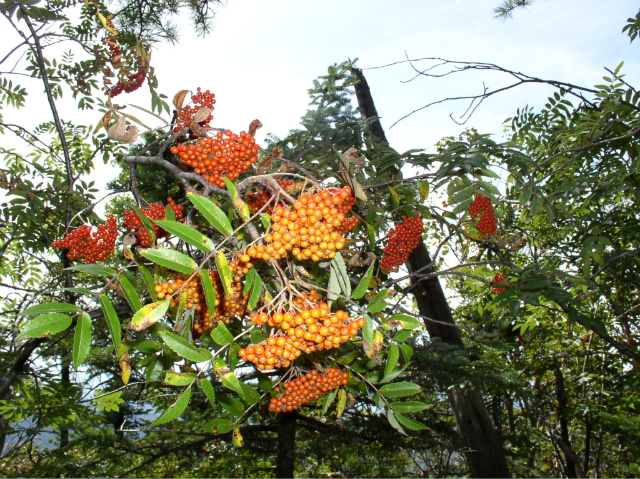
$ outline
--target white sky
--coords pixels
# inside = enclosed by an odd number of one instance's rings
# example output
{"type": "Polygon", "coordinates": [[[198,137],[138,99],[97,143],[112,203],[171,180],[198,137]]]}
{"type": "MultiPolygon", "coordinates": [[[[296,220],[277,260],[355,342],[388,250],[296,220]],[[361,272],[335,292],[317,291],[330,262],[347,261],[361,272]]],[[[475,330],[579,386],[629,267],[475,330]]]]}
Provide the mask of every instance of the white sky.
{"type": "MultiPolygon", "coordinates": [[[[153,61],[160,79],[160,88],[171,97],[175,91],[182,89],[209,88],[217,96],[214,124],[236,130],[245,129],[253,118],[259,118],[264,125],[258,140],[270,131],[281,137],[297,126],[308,105],[307,91],[314,78],[325,73],[329,64],[355,57],[363,69],[392,146],[402,151],[414,148],[431,148],[441,137],[458,133],[463,129],[448,118],[450,112],[461,114],[467,106],[462,104],[448,104],[423,111],[388,129],[392,123],[415,108],[445,97],[479,93],[484,80],[490,88],[503,84],[509,79],[486,73],[439,79],[420,78],[409,84],[400,83],[414,76],[408,64],[382,69],[366,69],[405,59],[405,50],[411,58],[431,56],[459,60],[489,62],[544,78],[562,80],[590,86],[600,81],[606,66],[613,68],[621,61],[626,61],[625,71],[633,82],[640,80],[640,41],[630,45],[628,37],[620,32],[626,19],[638,11],[638,2],[629,0],[537,0],[531,8],[516,11],[513,19],[505,22],[493,18],[493,10],[501,0],[400,0],[393,2],[378,0],[326,0],[320,3],[302,2],[298,0],[228,0],[228,5],[218,10],[213,33],[205,39],[198,39],[185,27],[181,27],[182,41],[176,46],[164,46],[154,53],[153,61]]],[[[525,86],[489,100],[467,124],[485,133],[500,134],[502,121],[525,104],[542,105],[551,89],[525,86]]]]}
{"type": "MultiPolygon", "coordinates": [[[[371,68],[403,60],[406,52],[412,58],[430,56],[458,60],[489,62],[532,75],[590,86],[601,81],[604,65],[613,68],[621,61],[626,61],[624,71],[631,83],[640,84],[640,40],[632,44],[621,30],[627,18],[635,15],[639,7],[637,0],[537,0],[531,8],[516,11],[513,19],[505,22],[493,18],[493,10],[501,0],[326,0],[316,3],[293,0],[228,0],[227,5],[219,8],[212,33],[205,38],[198,38],[191,32],[187,17],[180,23],[181,41],[176,46],[160,45],[153,54],[152,62],[160,81],[159,90],[171,98],[179,89],[210,89],[217,97],[213,125],[239,131],[247,128],[251,120],[259,118],[265,126],[256,135],[261,142],[269,131],[281,137],[298,125],[309,104],[307,90],[317,76],[325,74],[330,64],[358,57],[358,67],[363,68],[391,145],[400,151],[416,148],[430,149],[443,136],[456,135],[464,129],[449,119],[449,113],[462,114],[468,105],[461,103],[439,105],[418,113],[390,128],[391,124],[410,111],[427,103],[447,97],[480,93],[483,81],[491,88],[506,84],[510,79],[487,71],[437,79],[420,78],[408,84],[401,82],[414,76],[411,67],[406,64],[380,69],[371,68]]],[[[488,100],[465,125],[483,132],[501,135],[503,120],[525,104],[541,106],[552,90],[544,87],[523,86],[488,100]]],[[[38,122],[48,115],[34,90],[30,106],[16,119],[8,108],[4,113],[6,122],[27,118],[38,122]]],[[[84,112],[78,112],[72,99],[61,111],[63,117],[95,124],[100,120],[94,111],[86,121],[84,112]]],[[[135,93],[117,97],[117,101],[149,106],[145,87],[135,93]]],[[[101,167],[92,179],[103,186],[114,174],[101,167]]],[[[5,31],[0,35],[5,45],[14,46],[13,35],[5,31]]],[[[150,119],[135,111],[144,122],[150,119]]]]}

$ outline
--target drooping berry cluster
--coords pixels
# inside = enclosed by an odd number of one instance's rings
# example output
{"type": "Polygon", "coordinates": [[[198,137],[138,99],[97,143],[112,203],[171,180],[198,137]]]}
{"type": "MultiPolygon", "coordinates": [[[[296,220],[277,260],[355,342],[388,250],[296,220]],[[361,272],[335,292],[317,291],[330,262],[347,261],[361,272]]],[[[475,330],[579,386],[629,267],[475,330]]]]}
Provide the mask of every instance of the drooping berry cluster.
{"type": "Polygon", "coordinates": [[[383,251],[384,256],[380,263],[381,267],[390,272],[406,262],[411,252],[418,246],[423,229],[422,219],[417,211],[414,216],[413,218],[403,216],[404,223],[398,225],[389,232],[387,238],[387,244],[383,251]]]}
{"type": "Polygon", "coordinates": [[[130,93],[137,90],[143,85],[148,73],[148,66],[141,65],[136,72],[126,77],[120,77],[117,83],[106,93],[113,98],[123,92],[130,93]]]}
{"type": "MultiPolygon", "coordinates": [[[[496,274],[494,278],[491,283],[493,285],[500,283],[503,283],[505,280],[505,276],[501,274],[497,273],[496,274]]],[[[507,289],[503,287],[493,287],[492,290],[493,293],[501,293],[507,289]]]]}
{"type": "Polygon", "coordinates": [[[225,187],[223,177],[233,181],[241,174],[247,171],[251,165],[256,162],[259,149],[253,136],[243,131],[238,136],[227,129],[225,132],[218,132],[215,138],[207,137],[198,139],[197,143],[183,144],[171,148],[172,153],[179,155],[181,162],[193,167],[195,173],[201,175],[216,187],[225,187]]]}
{"type": "MultiPolygon", "coordinates": [[[[123,210],[124,218],[123,227],[129,231],[133,231],[139,246],[145,248],[151,247],[151,239],[142,222],[135,211],[123,210]]],[[[165,218],[166,207],[160,203],[154,203],[146,207],[139,210],[147,217],[154,220],[160,220],[165,218]]],[[[175,203],[170,197],[166,200],[172,208],[176,219],[181,219],[183,215],[183,211],[184,207],[175,203]]],[[[153,223],[153,231],[156,239],[166,236],[166,232],[157,225],[153,223]]]]}
{"type": "MultiPolygon", "coordinates": [[[[260,190],[256,192],[247,192],[247,205],[252,212],[256,212],[260,210],[274,197],[270,191],[260,190]]],[[[295,184],[294,180],[281,180],[277,182],[281,188],[285,189],[295,184]]],[[[273,213],[273,210],[279,206],[285,206],[285,203],[281,201],[273,202],[268,213],[273,213]]]]}
{"type": "MultiPolygon", "coordinates": [[[[318,370],[314,370],[307,373],[302,378],[287,382],[284,385],[285,392],[278,397],[270,400],[269,411],[274,412],[287,412],[292,411],[305,404],[315,400],[332,391],[348,384],[348,373],[339,370],[335,368],[327,368],[324,374],[319,374],[318,370]]],[[[280,392],[280,388],[276,386],[275,391],[280,392]]]]}
{"type": "Polygon", "coordinates": [[[290,252],[299,260],[310,259],[316,262],[335,257],[336,252],[344,247],[346,239],[338,230],[345,222],[345,215],[351,208],[355,202],[349,186],[342,188],[336,188],[328,189],[312,195],[302,195],[293,203],[293,209],[285,206],[276,208],[271,218],[272,222],[271,231],[263,237],[264,243],[250,248],[245,252],[249,257],[266,260],[273,259],[281,259],[290,252]]]}
{"type": "Polygon", "coordinates": [[[68,260],[73,260],[77,258],[84,259],[87,264],[95,263],[97,261],[105,261],[108,255],[114,252],[115,243],[118,235],[116,227],[116,219],[113,215],[109,215],[107,221],[102,225],[97,226],[96,231],[90,225],[84,225],[70,232],[63,238],[52,243],[52,247],[68,249],[67,256],[68,260]]]}
{"type": "MultiPolygon", "coordinates": [[[[138,89],[143,85],[149,70],[149,56],[144,52],[144,48],[134,50],[134,55],[129,54],[130,61],[133,61],[137,70],[132,73],[123,58],[123,52],[119,45],[113,23],[110,16],[106,23],[107,31],[107,35],[103,40],[103,44],[107,45],[109,50],[109,60],[116,71],[118,71],[118,82],[111,88],[106,88],[106,94],[112,98],[124,92],[130,93],[138,89]]],[[[106,77],[114,74],[107,68],[105,78],[105,85],[112,83],[106,77]]]]}
{"type": "Polygon", "coordinates": [[[474,218],[481,213],[481,217],[476,227],[479,232],[491,235],[495,234],[497,229],[497,221],[494,214],[494,209],[491,203],[491,199],[480,194],[477,194],[474,200],[469,207],[469,212],[472,218],[474,218]]]}
{"type": "Polygon", "coordinates": [[[254,363],[258,369],[269,370],[288,366],[303,353],[309,354],[321,350],[336,348],[342,343],[354,337],[365,322],[364,318],[350,319],[347,312],[339,310],[332,314],[328,305],[323,302],[310,309],[295,310],[286,312],[278,312],[272,315],[265,313],[254,313],[250,315],[250,320],[259,325],[267,324],[281,329],[277,333],[266,340],[256,345],[250,345],[238,352],[239,356],[246,361],[254,363]]]}
{"type": "MultiPolygon", "coordinates": [[[[216,101],[215,99],[215,95],[208,90],[202,92],[199,86],[196,93],[191,95],[192,105],[184,106],[177,114],[176,123],[172,132],[177,132],[190,125],[194,119],[195,114],[203,107],[206,107],[214,111],[216,101]]],[[[214,118],[211,114],[207,118],[199,122],[200,126],[208,126],[210,121],[214,118]]]]}

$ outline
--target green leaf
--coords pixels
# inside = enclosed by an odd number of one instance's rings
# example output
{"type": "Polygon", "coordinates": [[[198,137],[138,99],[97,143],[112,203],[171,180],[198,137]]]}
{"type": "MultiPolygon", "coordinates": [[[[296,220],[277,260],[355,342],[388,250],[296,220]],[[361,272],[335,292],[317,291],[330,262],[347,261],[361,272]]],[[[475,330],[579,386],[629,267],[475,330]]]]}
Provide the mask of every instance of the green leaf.
{"type": "Polygon", "coordinates": [[[342,292],[345,296],[350,297],[351,295],[351,287],[349,278],[344,261],[342,257],[341,253],[338,252],[330,263],[331,267],[335,270],[338,281],[342,292]]]}
{"type": "Polygon", "coordinates": [[[387,419],[388,419],[391,426],[399,432],[404,435],[408,435],[406,433],[399,423],[393,410],[389,409],[387,412],[387,419]]]}
{"type": "Polygon", "coordinates": [[[176,419],[183,413],[188,405],[192,391],[190,385],[184,392],[180,394],[174,403],[166,410],[155,420],[151,423],[149,427],[151,427],[167,423],[176,419]]]}
{"type": "Polygon", "coordinates": [[[216,328],[211,331],[211,336],[214,341],[221,346],[224,346],[232,342],[233,342],[233,336],[228,330],[226,326],[223,322],[220,322],[216,328]]]}
{"type": "Polygon", "coordinates": [[[405,413],[409,413],[418,412],[425,409],[429,407],[429,405],[422,402],[416,401],[400,401],[396,402],[391,402],[390,405],[396,412],[405,413]]]}
{"type": "Polygon", "coordinates": [[[202,270],[200,272],[201,283],[210,316],[213,317],[215,312],[216,304],[216,293],[214,288],[208,271],[202,270]]]}
{"type": "Polygon", "coordinates": [[[215,399],[215,392],[213,387],[211,383],[208,379],[204,378],[202,379],[201,379],[199,383],[201,388],[204,392],[208,399],[211,405],[214,407],[216,406],[215,399]]]}
{"type": "Polygon", "coordinates": [[[362,277],[358,285],[351,295],[351,298],[356,300],[362,298],[366,293],[368,289],[370,283],[371,277],[375,263],[374,261],[369,267],[367,272],[364,277],[362,277]]]}
{"type": "Polygon", "coordinates": [[[194,362],[199,362],[206,361],[208,358],[197,350],[195,346],[188,342],[184,339],[168,331],[163,331],[159,333],[160,336],[167,346],[182,357],[194,362]]]}
{"type": "Polygon", "coordinates": [[[327,297],[329,304],[334,301],[338,298],[340,291],[341,293],[340,283],[338,279],[338,274],[334,268],[330,268],[330,273],[328,283],[327,297]]]}
{"type": "Polygon", "coordinates": [[[374,332],[374,327],[373,322],[371,317],[367,315],[364,315],[365,323],[364,327],[363,328],[363,340],[368,343],[369,343],[370,345],[373,340],[374,332]]]}
{"type": "Polygon", "coordinates": [[[66,268],[66,270],[77,271],[86,273],[91,274],[95,274],[108,277],[113,276],[117,274],[117,270],[104,266],[96,264],[85,264],[83,265],[77,265],[72,267],[66,268]]]}
{"type": "Polygon", "coordinates": [[[135,313],[131,321],[131,329],[139,332],[158,322],[166,313],[170,305],[170,299],[165,299],[145,306],[135,313]]]}
{"type": "MultiPolygon", "coordinates": [[[[149,218],[141,212],[141,210],[135,205],[132,206],[137,215],[140,219],[151,240],[151,244],[155,246],[156,242],[156,238],[153,230],[153,226],[149,218]]],[[[166,209],[165,212],[166,215],[166,209]]]]}
{"type": "Polygon", "coordinates": [[[385,376],[389,375],[394,369],[397,364],[399,357],[399,347],[395,344],[391,344],[387,357],[384,373],[385,376]]]}
{"type": "Polygon", "coordinates": [[[325,415],[336,396],[338,391],[333,389],[330,393],[324,396],[322,415],[325,415]]]}
{"type": "Polygon", "coordinates": [[[204,430],[216,434],[224,434],[232,430],[234,426],[234,421],[227,419],[213,419],[205,424],[203,427],[204,430]]]}
{"type": "Polygon", "coordinates": [[[233,229],[228,218],[221,209],[210,200],[192,193],[188,193],[187,195],[196,208],[200,211],[208,222],[218,231],[225,236],[229,236],[233,233],[233,229]]]}
{"type": "Polygon", "coordinates": [[[263,288],[263,281],[260,276],[256,272],[253,282],[251,293],[247,304],[247,308],[249,311],[253,310],[262,296],[263,288]]]}
{"type": "Polygon", "coordinates": [[[121,285],[124,296],[127,301],[131,307],[133,311],[137,311],[143,307],[143,304],[137,292],[127,277],[122,274],[120,274],[118,278],[121,285]]]}
{"type": "Polygon", "coordinates": [[[214,358],[214,368],[215,374],[219,376],[223,384],[228,388],[236,392],[244,399],[244,392],[234,372],[230,370],[225,362],[222,358],[214,358]]]}
{"type": "Polygon", "coordinates": [[[399,423],[411,430],[423,430],[428,429],[427,427],[420,423],[404,416],[402,414],[396,413],[396,417],[399,423]]]}
{"type": "Polygon", "coordinates": [[[221,394],[217,394],[217,402],[227,411],[231,414],[238,417],[242,416],[245,407],[242,402],[234,398],[227,395],[221,394]]]}
{"type": "Polygon", "coordinates": [[[347,394],[344,388],[340,388],[338,392],[338,401],[336,409],[336,418],[340,417],[344,411],[346,404],[347,398],[347,394]]]}
{"type": "Polygon", "coordinates": [[[84,312],[79,315],[76,323],[76,327],[74,336],[73,355],[73,368],[77,371],[79,367],[86,358],[90,350],[91,344],[91,332],[92,324],[90,316],[84,312]]]}
{"type": "Polygon", "coordinates": [[[380,392],[387,397],[397,397],[408,396],[413,395],[418,393],[423,390],[420,386],[410,382],[399,382],[385,385],[380,388],[380,392]]]}
{"type": "Polygon", "coordinates": [[[247,296],[249,293],[253,284],[256,275],[255,268],[250,268],[245,278],[245,281],[243,289],[243,296],[247,296]]]}
{"type": "Polygon", "coordinates": [[[243,396],[248,405],[252,405],[259,401],[260,397],[260,393],[250,385],[246,383],[240,383],[243,391],[243,396]]]}
{"type": "Polygon", "coordinates": [[[384,298],[388,297],[388,289],[383,289],[378,292],[367,308],[367,312],[376,313],[381,311],[388,305],[384,302],[384,298]]]}
{"type": "Polygon", "coordinates": [[[178,251],[167,249],[147,249],[142,251],[141,255],[157,264],[181,273],[190,274],[194,272],[197,268],[196,262],[188,256],[178,251]]]}
{"type": "Polygon", "coordinates": [[[245,222],[249,221],[250,215],[250,211],[247,204],[243,200],[238,193],[235,185],[228,179],[223,176],[223,180],[230,194],[232,200],[237,210],[241,217],[245,222]]]}
{"type": "Polygon", "coordinates": [[[81,311],[81,308],[77,306],[72,304],[55,302],[51,302],[33,306],[24,310],[21,314],[21,316],[27,316],[46,313],[71,313],[81,311]]]}
{"type": "Polygon", "coordinates": [[[204,235],[194,228],[185,224],[173,221],[159,220],[154,221],[163,229],[191,245],[204,252],[209,252],[214,251],[215,247],[209,238],[204,235]]]}
{"type": "Polygon", "coordinates": [[[188,386],[197,379],[197,375],[193,373],[181,373],[170,371],[166,373],[164,380],[164,384],[175,386],[188,386]]]}
{"type": "Polygon", "coordinates": [[[50,313],[48,314],[40,315],[28,321],[22,331],[19,335],[18,338],[26,337],[37,338],[55,334],[65,330],[72,324],[72,320],[68,315],[61,313],[50,313]]]}
{"type": "Polygon", "coordinates": [[[232,275],[226,257],[222,251],[218,251],[214,257],[217,269],[220,276],[221,280],[225,293],[225,297],[230,297],[234,292],[232,288],[232,275]]]}
{"type": "Polygon", "coordinates": [[[145,266],[139,265],[139,269],[147,285],[147,288],[153,301],[157,301],[157,294],[155,290],[155,283],[153,275],[145,266]]]}
{"type": "Polygon", "coordinates": [[[420,326],[420,322],[417,318],[404,314],[397,314],[392,316],[385,319],[382,324],[392,326],[396,324],[401,325],[403,329],[411,330],[416,328],[420,326]]]}

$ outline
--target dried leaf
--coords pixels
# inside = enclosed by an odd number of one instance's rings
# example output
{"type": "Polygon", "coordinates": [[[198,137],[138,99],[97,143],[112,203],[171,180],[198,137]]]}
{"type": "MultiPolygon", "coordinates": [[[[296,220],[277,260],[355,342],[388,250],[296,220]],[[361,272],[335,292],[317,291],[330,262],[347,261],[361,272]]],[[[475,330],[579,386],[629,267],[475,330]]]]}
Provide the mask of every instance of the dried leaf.
{"type": "Polygon", "coordinates": [[[203,106],[196,112],[193,118],[193,122],[199,123],[200,122],[207,120],[211,114],[213,110],[205,106],[203,106]]]}
{"type": "Polygon", "coordinates": [[[174,97],[173,99],[173,103],[175,107],[178,111],[181,111],[183,107],[184,100],[186,96],[189,92],[189,90],[180,90],[182,91],[177,92],[174,97]]]}
{"type": "Polygon", "coordinates": [[[302,191],[307,184],[307,182],[303,181],[299,182],[297,182],[293,185],[289,186],[284,191],[291,195],[294,195],[302,191]]]}
{"type": "Polygon", "coordinates": [[[261,120],[256,119],[251,122],[249,126],[249,134],[253,136],[255,136],[256,131],[264,125],[259,121],[261,120]]]}
{"type": "Polygon", "coordinates": [[[308,278],[311,278],[312,276],[303,266],[299,265],[296,266],[296,271],[304,276],[308,278]]]}
{"type": "Polygon", "coordinates": [[[207,134],[205,130],[195,121],[190,124],[190,130],[198,137],[205,137],[207,134]]]}
{"type": "Polygon", "coordinates": [[[138,128],[131,125],[127,125],[126,118],[123,116],[121,116],[115,125],[108,129],[108,135],[111,139],[124,142],[130,144],[134,143],[138,137],[138,128]]]}
{"type": "Polygon", "coordinates": [[[362,257],[362,253],[357,252],[350,258],[347,264],[352,267],[359,266],[363,266],[371,264],[377,257],[373,252],[367,252],[365,258],[362,257]]]}
{"type": "Polygon", "coordinates": [[[355,398],[352,394],[348,393],[347,396],[348,404],[347,409],[350,409],[354,407],[356,403],[356,399],[355,398]]]}
{"type": "Polygon", "coordinates": [[[119,358],[119,365],[122,372],[121,376],[124,384],[127,385],[131,374],[130,360],[128,352],[126,352],[119,358]]]}
{"type": "Polygon", "coordinates": [[[110,120],[111,122],[111,111],[108,111],[108,112],[104,114],[101,120],[101,123],[104,129],[108,131],[110,120]]]}
{"type": "Polygon", "coordinates": [[[289,166],[285,163],[282,163],[277,172],[280,173],[287,173],[295,171],[295,168],[289,166]]]}
{"type": "Polygon", "coordinates": [[[358,169],[362,169],[362,163],[359,159],[360,153],[360,151],[353,147],[351,147],[342,154],[347,162],[355,164],[358,169]]]}

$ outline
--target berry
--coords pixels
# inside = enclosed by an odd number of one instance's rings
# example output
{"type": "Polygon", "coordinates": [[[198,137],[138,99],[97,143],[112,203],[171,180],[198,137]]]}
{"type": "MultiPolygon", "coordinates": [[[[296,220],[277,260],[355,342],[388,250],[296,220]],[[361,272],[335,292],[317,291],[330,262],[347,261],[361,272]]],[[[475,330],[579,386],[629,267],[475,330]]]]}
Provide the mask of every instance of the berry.
{"type": "Polygon", "coordinates": [[[398,225],[389,232],[387,238],[387,244],[383,251],[384,255],[380,263],[381,267],[388,271],[393,271],[406,262],[410,254],[418,245],[422,235],[423,227],[422,219],[416,211],[414,218],[403,216],[404,223],[398,225]]]}
{"type": "Polygon", "coordinates": [[[52,246],[56,248],[63,248],[68,249],[67,256],[68,260],[73,260],[77,258],[82,258],[88,264],[106,260],[107,256],[114,252],[115,244],[118,233],[116,227],[116,218],[110,214],[105,224],[97,226],[96,232],[90,225],[84,225],[70,232],[65,238],[53,242],[52,246]]]}
{"type": "Polygon", "coordinates": [[[491,235],[495,234],[497,229],[497,221],[494,214],[494,210],[490,198],[482,196],[481,194],[477,194],[469,208],[469,212],[472,218],[474,218],[481,213],[480,219],[476,227],[479,232],[491,235]]]}
{"type": "MultiPolygon", "coordinates": [[[[247,192],[247,205],[252,212],[256,212],[260,210],[270,201],[273,196],[271,192],[263,190],[259,190],[258,192],[247,192]]],[[[295,184],[294,180],[281,180],[277,182],[281,188],[285,189],[295,184]]],[[[286,206],[282,201],[272,202],[271,213],[279,206],[286,206]]]]}

